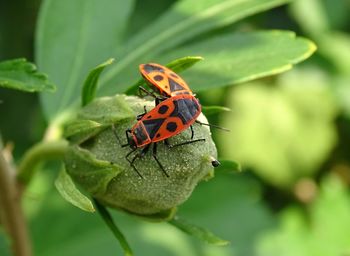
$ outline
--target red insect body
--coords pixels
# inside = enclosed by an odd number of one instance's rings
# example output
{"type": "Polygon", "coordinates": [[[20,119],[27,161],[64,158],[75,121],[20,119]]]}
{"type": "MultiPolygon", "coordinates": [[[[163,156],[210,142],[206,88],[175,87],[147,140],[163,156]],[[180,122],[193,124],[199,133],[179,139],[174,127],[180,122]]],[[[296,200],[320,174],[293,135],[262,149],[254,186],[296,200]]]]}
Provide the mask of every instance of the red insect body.
{"type": "Polygon", "coordinates": [[[167,99],[158,104],[157,106],[147,113],[132,127],[131,132],[132,138],[136,147],[142,147],[152,143],[158,142],[176,135],[188,128],[194,123],[201,112],[201,106],[198,101],[194,96],[186,94],[173,96],[167,99]]]}

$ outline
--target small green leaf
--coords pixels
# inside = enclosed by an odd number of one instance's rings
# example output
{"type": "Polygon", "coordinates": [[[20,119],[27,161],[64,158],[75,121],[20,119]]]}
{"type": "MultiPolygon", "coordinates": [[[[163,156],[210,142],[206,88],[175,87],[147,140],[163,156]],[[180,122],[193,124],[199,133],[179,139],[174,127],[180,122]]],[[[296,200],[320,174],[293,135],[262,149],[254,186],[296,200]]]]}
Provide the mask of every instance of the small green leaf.
{"type": "Polygon", "coordinates": [[[214,170],[217,171],[234,172],[241,172],[242,170],[241,165],[239,163],[229,160],[220,160],[220,166],[219,166],[214,170]]]}
{"type": "Polygon", "coordinates": [[[230,242],[226,240],[224,240],[214,235],[214,234],[207,230],[189,223],[181,218],[177,216],[175,216],[171,221],[170,219],[169,223],[183,231],[188,234],[208,243],[213,245],[222,246],[228,245],[230,242]]]}
{"type": "Polygon", "coordinates": [[[111,124],[121,120],[126,119],[135,118],[135,114],[126,101],[124,95],[117,95],[113,97],[102,97],[97,99],[89,104],[83,108],[81,110],[78,114],[79,119],[87,119],[103,124],[111,124]]]}
{"type": "Polygon", "coordinates": [[[116,225],[111,216],[105,207],[102,205],[96,200],[94,200],[96,207],[99,213],[104,221],[112,232],[119,242],[124,251],[124,255],[127,256],[131,256],[134,254],[133,253],[125,237],[116,225]]]}
{"type": "Polygon", "coordinates": [[[55,91],[56,87],[48,81],[47,77],[45,74],[38,72],[36,66],[22,58],[20,59],[16,59],[0,62],[0,87],[4,87],[28,92],[47,91],[55,91]]]}
{"type": "Polygon", "coordinates": [[[95,210],[92,203],[89,198],[82,194],[76,187],[74,183],[71,178],[63,168],[60,172],[58,177],[55,182],[55,185],[58,191],[65,200],[77,207],[85,211],[92,212],[96,211],[95,210]]]}
{"type": "Polygon", "coordinates": [[[90,72],[84,83],[81,96],[82,96],[82,106],[84,106],[93,100],[95,97],[98,84],[98,80],[101,74],[105,67],[113,63],[115,59],[111,58],[105,62],[99,65],[92,70],[90,72]]]}
{"type": "Polygon", "coordinates": [[[77,183],[87,191],[94,197],[105,193],[108,188],[109,183],[114,179],[122,172],[122,168],[118,164],[96,158],[96,156],[88,150],[85,149],[78,146],[73,146],[68,148],[66,155],[65,162],[67,172],[73,180],[77,183]]]}
{"type": "Polygon", "coordinates": [[[217,114],[224,112],[230,112],[231,110],[231,109],[226,107],[220,106],[202,106],[202,112],[207,116],[217,114]]]}
{"type": "Polygon", "coordinates": [[[70,122],[66,124],[66,127],[64,131],[64,137],[68,139],[71,143],[74,143],[79,144],[93,136],[105,128],[106,126],[103,125],[97,122],[89,120],[82,120],[78,119],[70,122]]]}
{"type": "MultiPolygon", "coordinates": [[[[167,64],[166,67],[170,68],[172,70],[177,73],[179,73],[191,67],[201,60],[203,60],[203,58],[199,56],[188,56],[182,58],[176,59],[167,64]]],[[[146,85],[146,81],[142,78],[141,79],[129,88],[127,89],[125,93],[128,94],[135,94],[139,86],[144,86],[146,85]]]]}
{"type": "Polygon", "coordinates": [[[178,73],[183,71],[191,67],[198,62],[204,59],[200,56],[186,56],[188,57],[183,57],[172,61],[166,65],[167,67],[178,73]]]}

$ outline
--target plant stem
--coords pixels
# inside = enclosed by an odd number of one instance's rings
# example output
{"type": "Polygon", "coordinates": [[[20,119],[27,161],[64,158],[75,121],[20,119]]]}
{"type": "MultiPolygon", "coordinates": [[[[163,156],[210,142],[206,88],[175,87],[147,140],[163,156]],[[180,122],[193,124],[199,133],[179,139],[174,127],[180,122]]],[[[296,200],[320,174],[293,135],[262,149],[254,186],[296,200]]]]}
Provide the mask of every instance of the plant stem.
{"type": "Polygon", "coordinates": [[[67,148],[68,142],[64,140],[57,140],[55,141],[47,141],[41,142],[35,145],[26,152],[22,159],[18,168],[18,173],[17,177],[20,182],[25,185],[29,184],[35,172],[37,166],[40,162],[49,160],[54,159],[62,159],[67,148]]]}
{"type": "Polygon", "coordinates": [[[96,200],[94,198],[94,201],[96,208],[104,221],[110,229],[115,237],[116,237],[124,251],[124,255],[127,256],[133,256],[133,253],[126,239],[123,234],[116,225],[113,220],[112,217],[106,208],[102,205],[96,200]]]}
{"type": "Polygon", "coordinates": [[[19,256],[32,256],[32,250],[27,228],[23,213],[21,207],[21,202],[19,194],[17,190],[17,183],[16,179],[15,172],[11,167],[9,163],[6,161],[0,148],[0,216],[1,222],[4,226],[8,234],[11,238],[12,248],[14,255],[19,256]]]}

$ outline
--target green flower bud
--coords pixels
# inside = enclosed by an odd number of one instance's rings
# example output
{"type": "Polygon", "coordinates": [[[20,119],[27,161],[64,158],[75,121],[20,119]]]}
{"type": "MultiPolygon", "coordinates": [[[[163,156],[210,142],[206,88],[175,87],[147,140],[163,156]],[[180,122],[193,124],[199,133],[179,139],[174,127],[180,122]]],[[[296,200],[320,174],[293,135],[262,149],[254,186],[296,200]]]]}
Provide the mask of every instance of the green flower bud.
{"type": "MultiPolygon", "coordinates": [[[[128,147],[120,147],[127,142],[125,131],[136,123],[136,116],[144,112],[144,105],[148,111],[154,107],[154,101],[147,101],[143,99],[121,95],[106,97],[97,99],[80,110],[76,119],[67,126],[65,135],[71,142],[65,161],[67,171],[74,181],[87,191],[101,203],[114,208],[122,209],[134,214],[155,219],[166,219],[171,218],[175,208],[188,198],[199,181],[213,177],[213,168],[212,161],[218,156],[209,128],[198,124],[193,124],[195,139],[205,139],[206,140],[176,147],[170,148],[162,142],[158,143],[157,157],[165,169],[169,177],[164,174],[150,152],[135,161],[135,166],[143,178],[137,174],[125,157],[132,149],[128,147]],[[112,124],[114,125],[117,138],[113,131],[112,124]]],[[[191,131],[189,129],[169,139],[169,143],[173,145],[191,140],[191,131]]],[[[200,121],[207,123],[205,117],[201,114],[200,121]]],[[[139,149],[132,154],[138,153],[139,149]]]]}

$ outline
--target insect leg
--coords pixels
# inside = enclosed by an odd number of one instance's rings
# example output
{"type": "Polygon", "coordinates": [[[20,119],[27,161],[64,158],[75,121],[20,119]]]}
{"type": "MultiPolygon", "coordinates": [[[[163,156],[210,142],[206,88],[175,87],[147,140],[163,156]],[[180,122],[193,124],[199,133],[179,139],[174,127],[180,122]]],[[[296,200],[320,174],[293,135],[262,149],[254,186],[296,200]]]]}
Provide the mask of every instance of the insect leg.
{"type": "Polygon", "coordinates": [[[118,141],[119,144],[121,144],[121,147],[125,147],[129,145],[129,138],[128,133],[131,133],[131,130],[129,129],[128,128],[125,132],[128,143],[124,144],[123,145],[118,135],[117,134],[116,129],[113,123],[111,126],[111,127],[114,134],[114,135],[118,141]]]}
{"type": "Polygon", "coordinates": [[[143,177],[140,172],[139,172],[134,164],[135,160],[140,157],[140,153],[136,154],[131,161],[128,157],[131,155],[131,154],[137,150],[137,148],[135,148],[126,155],[125,158],[130,164],[130,165],[138,175],[139,177],[143,179],[143,177]]]}
{"type": "Polygon", "coordinates": [[[154,97],[152,98],[157,98],[157,96],[152,92],[151,92],[143,87],[144,86],[139,86],[138,91],[138,93],[141,97],[149,95],[148,96],[154,97]]]}
{"type": "Polygon", "coordinates": [[[155,105],[157,106],[158,104],[168,98],[165,96],[160,95],[156,95],[153,91],[149,91],[143,87],[141,86],[139,86],[139,94],[141,95],[143,91],[146,95],[153,97],[155,100],[155,105]]]}
{"type": "Polygon", "coordinates": [[[129,129],[128,128],[125,132],[125,133],[127,139],[127,143],[126,144],[122,144],[121,147],[125,147],[130,145],[130,139],[128,135],[129,134],[131,134],[131,130],[129,129]]]}
{"type": "Polygon", "coordinates": [[[195,140],[191,140],[176,144],[172,145],[171,145],[167,142],[164,143],[170,148],[172,148],[180,146],[194,143],[202,141],[205,141],[205,139],[197,139],[195,140]]]}
{"type": "Polygon", "coordinates": [[[192,125],[190,126],[191,132],[191,140],[193,140],[194,136],[194,130],[192,125]]]}
{"type": "Polygon", "coordinates": [[[132,149],[130,152],[127,153],[125,157],[127,160],[127,161],[131,162],[130,161],[128,158],[131,154],[137,150],[137,148],[132,149]]]}
{"type": "Polygon", "coordinates": [[[153,157],[159,166],[162,171],[165,175],[165,176],[169,178],[169,176],[165,170],[165,169],[161,163],[158,159],[156,155],[157,155],[157,143],[154,143],[153,148],[153,154],[152,152],[153,157]]]}
{"type": "Polygon", "coordinates": [[[144,113],[140,114],[136,117],[138,121],[146,114],[147,114],[147,110],[145,105],[144,108],[144,113]]]}

